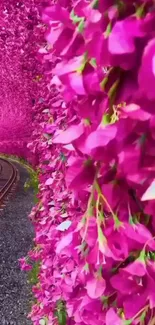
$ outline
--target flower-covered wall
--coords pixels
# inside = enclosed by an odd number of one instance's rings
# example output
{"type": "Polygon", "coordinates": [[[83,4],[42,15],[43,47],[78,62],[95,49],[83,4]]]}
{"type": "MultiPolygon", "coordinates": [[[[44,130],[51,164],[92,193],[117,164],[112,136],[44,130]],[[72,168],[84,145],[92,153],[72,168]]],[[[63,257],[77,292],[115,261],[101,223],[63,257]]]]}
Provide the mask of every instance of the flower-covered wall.
{"type": "Polygon", "coordinates": [[[30,214],[36,229],[35,248],[28,257],[39,262],[38,283],[32,289],[37,300],[30,315],[35,325],[43,324],[96,325],[153,325],[155,321],[155,213],[155,170],[154,166],[155,154],[154,148],[155,130],[155,94],[154,90],[155,80],[154,66],[155,48],[155,12],[154,1],[127,1],[100,0],[90,1],[78,0],[71,7],[67,1],[60,1],[45,8],[42,17],[48,28],[46,35],[48,46],[42,50],[43,61],[47,68],[47,83],[49,92],[54,94],[47,108],[38,113],[38,120],[42,129],[38,143],[38,149],[40,153],[40,184],[39,203],[30,214]],[[53,56],[57,56],[58,60],[52,67],[53,56]]]}

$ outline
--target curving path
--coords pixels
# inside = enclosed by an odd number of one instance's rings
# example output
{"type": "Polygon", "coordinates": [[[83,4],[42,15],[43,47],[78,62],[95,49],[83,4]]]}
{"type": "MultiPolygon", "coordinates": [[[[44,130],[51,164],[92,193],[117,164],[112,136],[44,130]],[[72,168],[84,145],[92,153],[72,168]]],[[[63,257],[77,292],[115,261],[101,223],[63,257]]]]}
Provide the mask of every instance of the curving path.
{"type": "Polygon", "coordinates": [[[25,182],[28,177],[28,172],[18,164],[15,164],[20,172],[20,180],[17,186],[16,192],[7,204],[6,208],[4,210],[0,215],[0,325],[30,325],[31,323],[26,316],[30,309],[30,301],[32,300],[30,287],[27,283],[27,277],[26,273],[21,271],[19,266],[18,259],[26,255],[28,251],[33,245],[33,229],[31,223],[27,217],[31,209],[34,204],[33,199],[33,190],[29,189],[26,193],[23,187],[25,182]]]}

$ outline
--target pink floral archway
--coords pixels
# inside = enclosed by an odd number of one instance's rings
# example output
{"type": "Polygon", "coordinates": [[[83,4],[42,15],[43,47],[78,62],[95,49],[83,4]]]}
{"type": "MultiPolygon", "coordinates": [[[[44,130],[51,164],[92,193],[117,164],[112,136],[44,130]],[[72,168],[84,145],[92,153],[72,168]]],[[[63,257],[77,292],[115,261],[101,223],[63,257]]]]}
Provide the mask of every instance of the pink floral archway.
{"type": "Polygon", "coordinates": [[[0,72],[1,70],[0,79],[0,152],[17,155],[27,159],[29,158],[30,153],[27,148],[27,144],[30,140],[33,128],[32,125],[34,117],[33,108],[35,104],[35,98],[37,89],[38,73],[38,63],[36,59],[37,47],[36,39],[38,31],[38,10],[36,9],[34,1],[6,1],[1,1],[0,8],[0,72]]]}

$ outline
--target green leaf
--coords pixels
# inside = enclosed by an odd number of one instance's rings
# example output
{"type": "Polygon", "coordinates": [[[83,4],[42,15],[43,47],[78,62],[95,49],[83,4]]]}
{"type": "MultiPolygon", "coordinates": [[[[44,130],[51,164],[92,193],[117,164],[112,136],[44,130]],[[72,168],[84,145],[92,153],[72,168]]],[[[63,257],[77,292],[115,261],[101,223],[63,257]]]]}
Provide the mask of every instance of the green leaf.
{"type": "Polygon", "coordinates": [[[82,33],[84,29],[84,19],[83,17],[78,26],[78,29],[79,33],[82,33]]]}
{"type": "Polygon", "coordinates": [[[41,263],[38,262],[34,263],[32,270],[28,273],[28,279],[31,284],[36,285],[38,282],[38,276],[40,269],[40,264],[41,263]]]}
{"type": "Polygon", "coordinates": [[[110,124],[110,115],[108,114],[104,114],[102,118],[102,122],[101,123],[102,125],[106,125],[110,124]]]}
{"type": "Polygon", "coordinates": [[[118,88],[120,81],[119,77],[117,80],[116,78],[116,80],[113,84],[108,92],[108,94],[109,98],[113,98],[116,94],[116,92],[118,88]]]}
{"type": "Polygon", "coordinates": [[[151,251],[149,251],[148,254],[150,259],[154,261],[155,261],[155,253],[151,251]]]}
{"type": "Polygon", "coordinates": [[[101,227],[99,225],[98,228],[98,240],[100,249],[103,248],[104,248],[104,247],[107,242],[107,240],[102,231],[101,227]]]}
{"type": "Polygon", "coordinates": [[[108,76],[104,77],[104,78],[100,83],[100,87],[104,92],[105,88],[105,87],[108,81],[108,76]]]}
{"type": "Polygon", "coordinates": [[[118,266],[111,268],[110,272],[113,273],[114,273],[118,270],[118,266]]]}
{"type": "Polygon", "coordinates": [[[142,250],[140,253],[138,260],[145,264],[146,258],[146,254],[145,250],[142,250]]]}
{"type": "Polygon", "coordinates": [[[129,224],[134,225],[134,221],[132,215],[130,215],[129,218],[129,224]]]}
{"type": "Polygon", "coordinates": [[[146,315],[146,311],[144,311],[140,317],[140,321],[143,322],[145,319],[146,315]]]}
{"type": "Polygon", "coordinates": [[[95,58],[93,58],[90,60],[90,64],[95,68],[97,67],[97,63],[95,58]]]}
{"type": "Polygon", "coordinates": [[[30,171],[32,172],[29,172],[30,177],[26,182],[24,186],[25,190],[28,190],[29,188],[33,188],[34,194],[34,202],[37,203],[38,203],[39,199],[38,201],[37,195],[39,191],[39,185],[38,176],[38,172],[30,171]]]}
{"type": "Polygon", "coordinates": [[[101,298],[101,302],[102,302],[105,308],[109,307],[108,306],[108,298],[109,300],[108,296],[102,296],[101,298]]]}
{"type": "Polygon", "coordinates": [[[84,17],[80,17],[76,15],[75,16],[74,10],[72,10],[70,16],[70,17],[74,24],[81,22],[81,21],[83,18],[84,17]]]}
{"type": "Polygon", "coordinates": [[[94,0],[92,3],[92,8],[94,9],[98,9],[99,1],[100,0],[94,0]]]}
{"type": "Polygon", "coordinates": [[[82,74],[83,71],[87,62],[88,58],[88,54],[86,51],[83,56],[83,61],[80,67],[76,69],[76,72],[82,74]]]}
{"type": "Polygon", "coordinates": [[[58,319],[59,325],[65,325],[66,323],[66,315],[65,311],[62,311],[58,312],[58,319]]]}
{"type": "Polygon", "coordinates": [[[136,13],[136,17],[138,18],[142,18],[145,14],[145,3],[142,4],[142,5],[137,8],[136,13]]]}
{"type": "Polygon", "coordinates": [[[57,307],[55,315],[57,316],[59,325],[66,325],[67,320],[67,316],[65,303],[61,300],[60,299],[57,303],[57,307]]]}
{"type": "Polygon", "coordinates": [[[84,120],[83,118],[83,122],[85,126],[90,126],[91,124],[91,122],[89,118],[85,118],[84,120]]]}
{"type": "Polygon", "coordinates": [[[132,319],[128,320],[125,320],[123,323],[123,325],[131,325],[132,323],[132,319]]]}
{"type": "Polygon", "coordinates": [[[66,162],[67,161],[67,157],[65,156],[63,152],[61,152],[60,155],[60,160],[63,160],[61,161],[66,162]]]}
{"type": "Polygon", "coordinates": [[[87,273],[89,273],[89,264],[87,262],[84,266],[83,270],[87,273]]]}
{"type": "Polygon", "coordinates": [[[118,228],[123,227],[123,223],[119,220],[116,214],[115,215],[114,221],[115,223],[115,229],[120,229],[118,228]]]}
{"type": "Polygon", "coordinates": [[[125,1],[119,0],[117,2],[117,3],[119,14],[120,12],[125,10],[126,6],[124,2],[125,1]]]}
{"type": "Polygon", "coordinates": [[[112,26],[111,21],[108,25],[106,30],[104,34],[106,39],[107,38],[108,38],[112,30],[112,26]]]}

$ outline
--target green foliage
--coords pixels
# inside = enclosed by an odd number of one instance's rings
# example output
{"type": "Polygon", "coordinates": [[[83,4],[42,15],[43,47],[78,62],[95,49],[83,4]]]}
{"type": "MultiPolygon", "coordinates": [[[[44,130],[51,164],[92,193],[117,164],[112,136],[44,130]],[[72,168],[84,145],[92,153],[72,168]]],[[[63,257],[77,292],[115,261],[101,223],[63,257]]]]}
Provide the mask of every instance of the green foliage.
{"type": "Polygon", "coordinates": [[[34,192],[34,202],[37,203],[38,203],[38,200],[37,195],[39,191],[39,186],[38,188],[39,184],[38,177],[38,172],[32,171],[33,170],[29,171],[30,178],[25,182],[24,186],[25,190],[28,190],[29,188],[33,188],[34,192]]]}
{"type": "Polygon", "coordinates": [[[132,319],[128,320],[125,320],[123,324],[124,325],[131,325],[132,323],[132,319]]]}
{"type": "Polygon", "coordinates": [[[147,314],[145,310],[140,317],[140,321],[143,322],[145,321],[146,315],[147,314]]]}
{"type": "Polygon", "coordinates": [[[36,264],[35,262],[32,269],[28,274],[28,279],[29,283],[33,284],[31,285],[36,285],[38,282],[38,277],[40,269],[40,262],[36,262],[36,264]]]}
{"type": "Polygon", "coordinates": [[[65,303],[61,300],[60,299],[57,303],[56,311],[55,314],[58,320],[59,325],[66,325],[67,321],[67,316],[65,303]]]}

